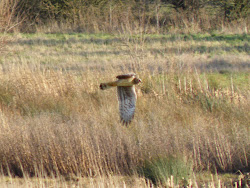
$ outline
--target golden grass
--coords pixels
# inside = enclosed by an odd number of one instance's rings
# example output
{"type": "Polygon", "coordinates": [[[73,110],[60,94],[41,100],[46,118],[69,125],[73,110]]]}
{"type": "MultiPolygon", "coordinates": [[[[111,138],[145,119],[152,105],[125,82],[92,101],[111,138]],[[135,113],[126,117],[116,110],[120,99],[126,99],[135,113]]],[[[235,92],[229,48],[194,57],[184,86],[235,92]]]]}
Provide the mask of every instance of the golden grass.
{"type": "MultiPolygon", "coordinates": [[[[55,39],[36,43],[37,39],[25,39],[21,37],[9,46],[9,53],[1,58],[0,86],[0,166],[3,174],[7,175],[28,176],[44,176],[57,177],[72,174],[79,176],[99,177],[118,175],[133,175],[138,176],[138,169],[145,161],[161,156],[174,156],[192,164],[192,170],[196,172],[202,170],[229,172],[247,168],[249,157],[249,111],[249,85],[249,73],[242,77],[241,85],[237,82],[238,77],[222,84],[216,82],[218,75],[212,78],[210,74],[200,74],[201,69],[191,68],[200,59],[208,59],[202,54],[192,57],[192,54],[186,54],[185,58],[181,55],[167,54],[152,56],[148,45],[139,43],[129,46],[120,45],[123,51],[115,54],[117,42],[111,44],[92,42],[86,44],[79,39],[70,39],[65,42],[55,39]],[[143,83],[137,87],[138,97],[135,119],[128,128],[120,124],[115,90],[99,91],[99,83],[112,79],[118,74],[124,72],[130,72],[134,65],[143,83]],[[188,56],[191,63],[187,69],[184,61],[188,56]]],[[[113,177],[101,183],[100,187],[122,185],[122,181],[114,180],[113,177]]],[[[149,186],[137,176],[136,183],[128,187],[149,186]]],[[[230,64],[236,64],[244,58],[244,54],[239,56],[234,54],[236,61],[230,64]]],[[[222,77],[226,79],[231,77],[222,77]]]]}
{"type": "Polygon", "coordinates": [[[72,176],[73,177],[60,177],[48,178],[50,177],[44,178],[14,178],[0,177],[0,186],[4,188],[7,187],[61,187],[88,187],[92,188],[99,187],[113,187],[111,188],[120,187],[129,187],[133,188],[150,187],[145,180],[145,179],[137,177],[115,176],[108,176],[98,177],[88,178],[72,176]]]}
{"type": "MultiPolygon", "coordinates": [[[[11,187],[72,187],[121,187],[142,188],[151,187],[155,186],[151,182],[146,179],[135,176],[122,176],[112,175],[106,176],[88,177],[84,177],[72,175],[67,176],[59,176],[49,177],[44,176],[42,177],[32,177],[16,178],[8,176],[0,176],[0,186],[4,188],[11,187]]],[[[205,186],[209,188],[219,187],[223,188],[230,187],[241,187],[248,186],[247,182],[250,174],[245,175],[241,174],[227,174],[223,175],[207,173],[200,173],[197,175],[193,175],[193,177],[187,180],[183,180],[182,182],[185,187],[196,187],[196,188],[205,186]]],[[[174,177],[170,176],[166,181],[166,183],[154,187],[182,187],[174,183],[174,177]]]]}

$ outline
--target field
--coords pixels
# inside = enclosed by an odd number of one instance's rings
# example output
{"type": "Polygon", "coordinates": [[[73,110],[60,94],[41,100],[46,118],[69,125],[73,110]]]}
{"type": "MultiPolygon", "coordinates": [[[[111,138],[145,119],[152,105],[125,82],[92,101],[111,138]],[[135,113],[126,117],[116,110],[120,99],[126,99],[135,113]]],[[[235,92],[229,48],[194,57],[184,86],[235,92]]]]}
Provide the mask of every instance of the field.
{"type": "Polygon", "coordinates": [[[247,175],[249,162],[250,88],[250,38],[248,34],[190,34],[148,35],[123,33],[119,35],[74,33],[70,34],[22,34],[17,33],[7,35],[7,42],[2,51],[0,58],[0,167],[1,171],[0,182],[1,187],[29,186],[34,187],[69,187],[73,185],[78,187],[149,187],[153,185],[167,187],[179,186],[200,187],[204,185],[210,187],[247,186],[249,179],[247,175]],[[126,127],[120,124],[115,88],[103,92],[99,88],[99,83],[115,79],[116,75],[134,71],[143,81],[137,88],[138,97],[135,117],[131,125],[126,127]]]}

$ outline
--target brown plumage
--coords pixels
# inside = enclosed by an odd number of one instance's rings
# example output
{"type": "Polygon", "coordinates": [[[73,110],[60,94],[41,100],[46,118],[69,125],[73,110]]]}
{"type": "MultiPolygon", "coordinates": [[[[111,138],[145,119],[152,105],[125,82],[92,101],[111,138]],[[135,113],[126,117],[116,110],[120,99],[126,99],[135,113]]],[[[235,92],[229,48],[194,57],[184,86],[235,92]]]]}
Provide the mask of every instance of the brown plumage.
{"type": "Polygon", "coordinates": [[[100,84],[100,89],[104,90],[113,87],[117,87],[118,100],[119,106],[120,117],[122,122],[123,123],[127,125],[130,123],[134,116],[135,109],[136,105],[136,100],[137,98],[135,90],[135,85],[139,84],[141,81],[140,79],[136,77],[136,74],[132,73],[129,74],[119,75],[115,78],[119,79],[113,82],[103,83],[100,84]]]}

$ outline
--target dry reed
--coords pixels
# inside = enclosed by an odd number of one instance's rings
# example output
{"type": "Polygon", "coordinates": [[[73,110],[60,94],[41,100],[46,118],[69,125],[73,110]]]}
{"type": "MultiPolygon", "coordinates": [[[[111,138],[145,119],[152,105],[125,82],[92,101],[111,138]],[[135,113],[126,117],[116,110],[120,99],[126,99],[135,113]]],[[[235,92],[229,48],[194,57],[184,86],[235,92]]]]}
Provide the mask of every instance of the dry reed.
{"type": "MultiPolygon", "coordinates": [[[[140,46],[139,51],[130,51],[130,55],[138,59],[133,61],[143,82],[138,88],[138,100],[135,118],[129,128],[121,126],[119,119],[116,95],[114,90],[103,92],[99,90],[99,83],[105,80],[115,78],[117,73],[131,71],[130,67],[124,65],[119,67],[115,62],[107,63],[108,68],[102,70],[101,65],[96,67],[89,67],[80,71],[64,68],[55,69],[55,66],[46,67],[35,58],[33,63],[29,63],[29,58],[20,55],[21,65],[15,64],[1,65],[0,82],[0,164],[3,174],[18,176],[44,176],[57,177],[72,174],[92,177],[110,175],[136,175],[139,167],[143,165],[144,161],[163,156],[173,156],[191,164],[194,171],[206,170],[226,172],[231,172],[248,168],[249,154],[249,133],[248,129],[249,121],[249,95],[248,90],[236,90],[233,77],[228,87],[221,88],[215,87],[214,82],[193,69],[181,70],[175,56],[168,56],[168,61],[172,60],[178,64],[159,64],[155,67],[169,67],[167,72],[153,68],[143,58],[148,52],[147,46],[140,46]]],[[[3,61],[9,61],[13,57],[7,55],[3,61]]],[[[101,56],[91,56],[93,62],[101,56]]],[[[34,57],[36,51],[29,54],[34,57]]],[[[105,45],[101,44],[105,48],[109,48],[105,45]]],[[[19,52],[23,50],[20,46],[19,52]]],[[[95,49],[99,48],[98,44],[95,49]]]]}

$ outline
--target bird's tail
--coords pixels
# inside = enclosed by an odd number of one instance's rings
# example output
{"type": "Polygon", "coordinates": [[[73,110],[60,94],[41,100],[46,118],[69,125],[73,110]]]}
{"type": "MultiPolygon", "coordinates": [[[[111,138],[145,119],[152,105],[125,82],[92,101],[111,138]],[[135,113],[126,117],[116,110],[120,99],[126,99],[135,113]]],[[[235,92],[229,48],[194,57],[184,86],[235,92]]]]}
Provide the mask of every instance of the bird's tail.
{"type": "Polygon", "coordinates": [[[115,82],[110,82],[106,83],[101,83],[100,85],[100,89],[104,90],[117,86],[117,83],[115,82]]]}

